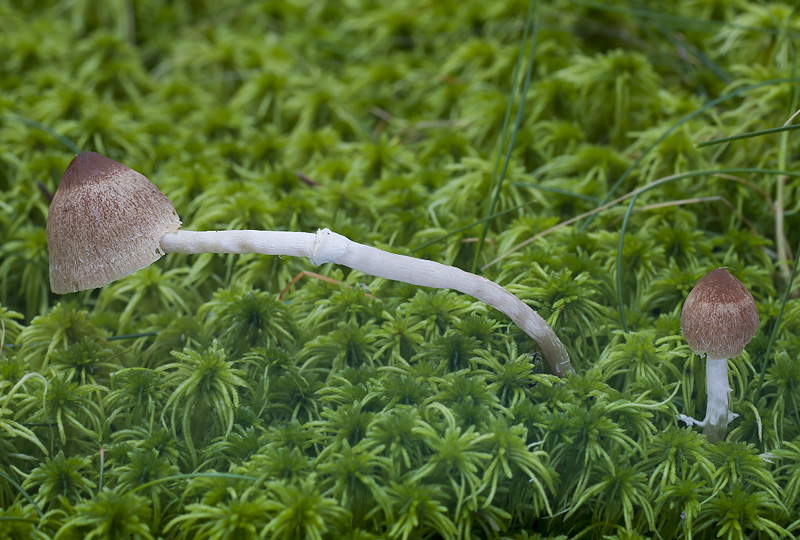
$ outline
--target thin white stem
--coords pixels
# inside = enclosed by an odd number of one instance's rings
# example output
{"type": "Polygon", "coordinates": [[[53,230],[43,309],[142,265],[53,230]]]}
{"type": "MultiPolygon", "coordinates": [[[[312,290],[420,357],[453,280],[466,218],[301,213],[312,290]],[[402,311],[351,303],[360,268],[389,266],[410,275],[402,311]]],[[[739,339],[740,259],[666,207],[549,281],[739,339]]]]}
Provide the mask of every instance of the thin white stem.
{"type": "Polygon", "coordinates": [[[188,231],[180,230],[166,235],[161,240],[161,248],[166,253],[181,253],[186,254],[209,253],[233,253],[237,254],[256,253],[267,255],[281,255],[301,257],[312,257],[314,242],[317,235],[312,233],[273,231],[239,230],[223,231],[188,231]]]}
{"type": "Polygon", "coordinates": [[[711,443],[715,443],[725,438],[728,424],[738,416],[729,409],[731,389],[729,385],[727,359],[707,359],[706,373],[707,397],[707,411],[704,419],[700,421],[684,415],[680,415],[680,419],[690,425],[696,425],[703,428],[703,432],[711,443]]]}
{"type": "Polygon", "coordinates": [[[708,440],[713,443],[725,438],[727,426],[736,416],[729,410],[731,389],[729,385],[727,359],[707,359],[707,409],[703,431],[707,436],[708,440]]]}
{"type": "Polygon", "coordinates": [[[420,286],[455,290],[469,295],[504,313],[519,327],[538,343],[553,372],[560,377],[574,372],[564,345],[542,317],[526,304],[502,287],[487,279],[456,268],[435,262],[391,253],[357,243],[327,229],[321,229],[316,234],[308,233],[261,231],[176,232],[165,235],[160,242],[164,253],[255,253],[307,257],[312,264],[319,265],[330,262],[346,266],[370,275],[420,286]]]}

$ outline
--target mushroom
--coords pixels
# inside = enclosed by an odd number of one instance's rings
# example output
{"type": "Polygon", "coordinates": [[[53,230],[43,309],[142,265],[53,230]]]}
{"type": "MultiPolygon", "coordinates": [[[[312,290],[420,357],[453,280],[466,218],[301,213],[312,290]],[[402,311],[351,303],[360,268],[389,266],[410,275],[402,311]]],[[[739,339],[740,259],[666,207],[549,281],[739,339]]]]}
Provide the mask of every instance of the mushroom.
{"type": "Polygon", "coordinates": [[[47,236],[50,259],[50,280],[52,292],[61,294],[101,287],[146,267],[159,259],[164,253],[160,246],[161,239],[165,234],[178,231],[181,223],[170,199],[161,193],[146,177],[115,161],[93,152],[83,152],[74,158],[64,173],[51,203],[47,220],[47,236]]]}
{"type": "Polygon", "coordinates": [[[700,426],[710,442],[714,443],[725,438],[727,426],[737,415],[729,410],[731,388],[728,379],[728,359],[740,355],[759,327],[759,316],[753,297],[744,285],[725,268],[716,268],[701,278],[689,294],[682,309],[681,320],[682,331],[690,347],[695,354],[707,357],[706,371],[707,387],[707,409],[705,418],[701,421],[682,414],[678,417],[687,424],[700,426]]]}
{"type": "Polygon", "coordinates": [[[312,264],[321,265],[330,262],[343,265],[370,275],[420,286],[453,289],[472,296],[506,314],[513,322],[538,343],[554,373],[562,377],[574,372],[566,349],[555,333],[538,313],[498,284],[460,269],[435,262],[391,253],[356,243],[326,228],[313,233],[244,230],[192,232],[179,230],[181,223],[171,201],[144,176],[121,164],[97,153],[83,152],[75,157],[65,171],[50,207],[47,225],[51,288],[57,295],[100,287],[150,265],[166,253],[253,253],[307,257],[312,264]]]}

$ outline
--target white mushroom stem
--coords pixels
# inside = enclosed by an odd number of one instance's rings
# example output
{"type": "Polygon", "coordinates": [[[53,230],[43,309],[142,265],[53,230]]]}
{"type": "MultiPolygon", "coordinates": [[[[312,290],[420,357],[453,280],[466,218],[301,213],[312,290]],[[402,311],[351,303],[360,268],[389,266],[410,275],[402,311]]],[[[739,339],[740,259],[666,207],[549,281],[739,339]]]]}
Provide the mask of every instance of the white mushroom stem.
{"type": "Polygon", "coordinates": [[[704,419],[700,421],[682,414],[678,417],[689,426],[696,425],[703,428],[703,432],[710,442],[714,443],[725,438],[728,424],[738,416],[729,409],[731,389],[729,385],[728,374],[728,359],[708,359],[706,367],[707,397],[707,411],[704,419]]]}
{"type": "Polygon", "coordinates": [[[554,374],[562,377],[574,372],[566,349],[555,333],[540,315],[514,295],[499,285],[487,279],[456,268],[435,262],[391,253],[357,243],[327,229],[321,229],[316,233],[261,231],[227,231],[203,232],[179,231],[164,235],[160,245],[164,252],[191,254],[202,253],[253,253],[307,257],[312,264],[336,263],[370,275],[420,286],[456,290],[482,301],[507,315],[513,322],[538,343],[554,374]]]}

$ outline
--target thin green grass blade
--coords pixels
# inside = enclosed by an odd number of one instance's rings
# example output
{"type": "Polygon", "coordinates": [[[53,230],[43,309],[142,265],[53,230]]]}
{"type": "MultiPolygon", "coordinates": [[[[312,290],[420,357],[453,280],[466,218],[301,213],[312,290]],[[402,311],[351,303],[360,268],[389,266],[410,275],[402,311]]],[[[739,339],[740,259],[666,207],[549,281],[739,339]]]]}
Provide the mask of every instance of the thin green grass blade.
{"type": "Polygon", "coordinates": [[[617,273],[616,277],[618,300],[618,308],[620,315],[621,324],[625,333],[629,332],[624,311],[624,300],[622,294],[623,289],[622,282],[622,257],[624,240],[624,236],[636,199],[640,193],[636,193],[632,197],[630,201],[621,227],[618,245],[617,262],[617,273]]]}
{"type": "MultiPolygon", "coordinates": [[[[536,201],[530,201],[502,211],[494,213],[487,217],[455,229],[448,233],[427,242],[411,250],[411,253],[415,253],[426,248],[449,238],[459,233],[496,218],[515,211],[519,209],[534,203],[536,201]]],[[[599,202],[599,198],[578,193],[574,193],[567,190],[548,186],[544,186],[522,182],[513,182],[512,185],[536,189],[542,191],[549,192],[582,200],[595,204],[599,202]]]]}
{"type": "MultiPolygon", "coordinates": [[[[675,36],[676,31],[681,33],[681,29],[670,28],[658,21],[657,26],[661,34],[674,46],[676,50],[680,49],[684,50],[687,54],[695,58],[725,84],[730,83],[731,78],[725,70],[700,49],[687,41],[681,41],[675,36]]],[[[697,76],[696,70],[692,70],[692,75],[694,83],[706,98],[708,98],[707,92],[697,76]]],[[[679,65],[694,67],[691,63],[684,60],[678,60],[679,65]]]]}
{"type": "MultiPolygon", "coordinates": [[[[602,200],[598,207],[604,205],[613,195],[619,187],[628,177],[637,166],[644,160],[646,156],[681,126],[709,109],[746,92],[766,86],[791,82],[795,83],[800,82],[800,78],[796,77],[780,78],[772,79],[751,85],[741,87],[729,93],[712,100],[696,110],[686,115],[665,131],[662,135],[643,151],[639,157],[632,163],[614,184],[602,200]]],[[[594,219],[594,215],[588,218],[581,228],[581,232],[585,231],[594,219]]]]}
{"type": "MultiPolygon", "coordinates": [[[[760,359],[761,367],[755,395],[752,404],[757,407],[770,356],[772,347],[777,335],[786,305],[789,300],[800,257],[800,242],[796,251],[793,265],[779,311],[764,353],[760,359]]],[[[781,144],[778,159],[779,168],[785,169],[788,155],[788,133],[783,132],[781,136],[781,144]]],[[[783,206],[782,202],[784,197],[783,183],[779,181],[776,185],[776,193],[775,204],[778,212],[783,212],[783,206]]],[[[795,83],[789,113],[797,109],[800,88],[795,83]]],[[[797,70],[795,48],[792,48],[792,74],[796,75],[797,70]]],[[[785,126],[789,127],[800,127],[800,126],[785,126]]]]}
{"type": "MultiPolygon", "coordinates": [[[[514,72],[512,88],[501,134],[491,185],[494,190],[490,205],[487,211],[487,216],[492,216],[505,178],[521,121],[528,88],[534,67],[536,43],[538,38],[539,16],[538,6],[534,0],[530,0],[529,3],[522,43],[514,72]],[[532,19],[533,19],[533,29],[529,51],[529,61],[526,72],[521,96],[514,127],[508,144],[502,169],[498,178],[497,174],[508,125],[514,101],[520,69],[532,19]]],[[[492,219],[485,221],[475,253],[471,270],[472,274],[476,272],[481,251],[492,219]]]]}
{"type": "MultiPolygon", "coordinates": [[[[577,199],[593,203],[599,203],[600,198],[580,193],[576,193],[563,189],[550,186],[545,186],[523,182],[516,181],[511,183],[511,185],[521,187],[529,188],[545,192],[552,193],[577,199]]],[[[520,207],[524,205],[519,205],[520,207]]]]}
{"type": "Polygon", "coordinates": [[[195,473],[172,475],[159,478],[137,486],[130,490],[130,493],[134,493],[157,484],[168,482],[174,480],[188,479],[204,477],[207,478],[222,478],[244,480],[257,481],[261,478],[251,476],[227,473],[195,472],[195,473]]]}
{"type": "Polygon", "coordinates": [[[158,334],[158,331],[149,331],[145,332],[131,334],[127,334],[112,336],[107,338],[106,337],[107,341],[112,341],[132,339],[137,339],[137,338],[153,336],[158,334]]]}
{"type": "Polygon", "coordinates": [[[714,33],[717,29],[709,30],[709,27],[728,27],[758,33],[773,35],[783,35],[795,39],[800,39],[800,32],[759,27],[737,24],[726,21],[692,18],[648,9],[608,4],[591,0],[568,0],[572,3],[608,12],[630,15],[644,19],[653,19],[661,23],[669,24],[683,31],[695,31],[707,33],[714,33]]]}
{"type": "Polygon", "coordinates": [[[492,215],[472,223],[463,226],[453,230],[446,234],[429,241],[411,250],[410,253],[415,253],[427,248],[455,235],[469,229],[500,216],[510,213],[525,205],[519,205],[514,207],[492,215]]]}
{"type": "Polygon", "coordinates": [[[98,496],[102,492],[104,481],[104,467],[105,463],[104,456],[105,452],[104,447],[100,446],[100,451],[99,477],[97,494],[98,496]]]}
{"type": "Polygon", "coordinates": [[[80,153],[80,149],[68,138],[49,127],[39,122],[17,114],[7,115],[6,118],[17,121],[35,129],[40,130],[50,135],[59,141],[76,154],[80,153]]]}
{"type": "MultiPolygon", "coordinates": [[[[678,179],[696,177],[709,176],[717,174],[731,174],[754,173],[782,174],[791,177],[800,177],[800,172],[771,169],[747,168],[730,168],[726,169],[707,169],[667,176],[640,187],[614,200],[598,206],[593,210],[568,219],[555,227],[559,227],[578,222],[584,219],[588,219],[603,211],[615,206],[635,195],[649,190],[664,184],[678,179]]],[[[512,253],[524,247],[536,239],[538,235],[534,236],[518,244],[492,261],[485,265],[484,269],[497,263],[512,253]]]]}
{"type": "Polygon", "coordinates": [[[757,406],[759,400],[768,363],[772,347],[776,338],[783,316],[787,302],[790,298],[792,287],[797,271],[800,260],[800,241],[796,249],[796,253],[789,281],[785,290],[778,314],[771,332],[765,351],[761,358],[761,366],[758,383],[755,395],[752,403],[757,406]]]}
{"type": "Polygon", "coordinates": [[[724,143],[766,135],[785,132],[800,129],[800,124],[796,125],[784,126],[740,134],[727,137],[713,139],[699,143],[694,144],[694,148],[702,148],[724,143]]]}
{"type": "Polygon", "coordinates": [[[18,490],[23,497],[32,505],[34,509],[41,518],[45,515],[32,498],[24,488],[13,479],[2,471],[0,471],[0,477],[2,477],[18,490]]]}

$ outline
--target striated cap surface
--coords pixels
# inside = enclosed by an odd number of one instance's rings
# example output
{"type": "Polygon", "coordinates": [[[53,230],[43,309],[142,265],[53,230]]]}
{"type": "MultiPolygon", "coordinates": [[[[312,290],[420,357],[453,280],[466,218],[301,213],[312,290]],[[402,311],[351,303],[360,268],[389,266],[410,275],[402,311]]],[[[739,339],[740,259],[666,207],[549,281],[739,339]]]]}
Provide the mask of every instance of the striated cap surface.
{"type": "Polygon", "coordinates": [[[50,259],[50,282],[52,291],[61,294],[100,287],[150,265],[161,257],[160,239],[167,233],[177,231],[181,223],[171,201],[147,178],[124,165],[94,152],[82,152],[75,157],[64,172],[50,207],[47,222],[47,236],[50,259]]]}
{"type": "Polygon", "coordinates": [[[684,304],[681,316],[681,324],[683,333],[694,353],[701,356],[707,354],[708,359],[726,359],[738,356],[753,337],[759,326],[759,316],[753,297],[743,284],[725,268],[718,268],[710,272],[700,279],[688,296],[684,304]]]}

